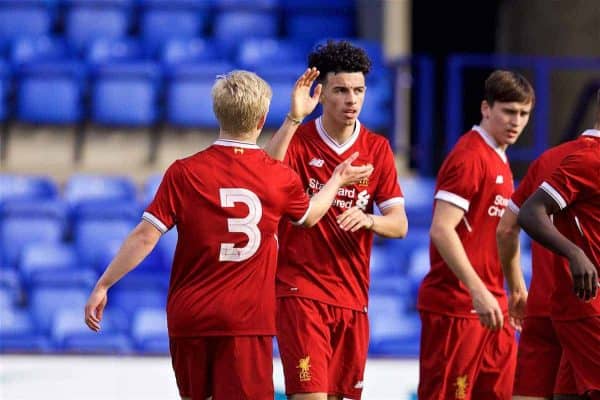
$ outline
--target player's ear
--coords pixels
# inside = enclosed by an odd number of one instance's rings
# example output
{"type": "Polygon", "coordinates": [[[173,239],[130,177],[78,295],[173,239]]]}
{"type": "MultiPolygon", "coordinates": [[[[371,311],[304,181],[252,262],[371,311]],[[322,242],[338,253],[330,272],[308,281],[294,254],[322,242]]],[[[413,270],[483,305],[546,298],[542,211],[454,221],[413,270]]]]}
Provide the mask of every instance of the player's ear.
{"type": "Polygon", "coordinates": [[[257,126],[257,130],[262,130],[266,122],[267,114],[264,114],[259,120],[257,126]]]}
{"type": "Polygon", "coordinates": [[[488,100],[483,100],[481,103],[481,107],[480,107],[482,118],[487,119],[489,118],[490,110],[491,107],[487,101],[488,100]]]}

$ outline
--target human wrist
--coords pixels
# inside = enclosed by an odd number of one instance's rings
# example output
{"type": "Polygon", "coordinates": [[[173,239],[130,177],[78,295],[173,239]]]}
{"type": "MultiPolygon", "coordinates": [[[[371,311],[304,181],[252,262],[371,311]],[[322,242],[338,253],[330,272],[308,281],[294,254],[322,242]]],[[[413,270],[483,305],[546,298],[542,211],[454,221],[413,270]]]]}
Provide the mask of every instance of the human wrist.
{"type": "Polygon", "coordinates": [[[297,125],[301,124],[304,118],[305,117],[299,117],[295,116],[290,112],[288,112],[286,116],[286,120],[287,119],[294,124],[297,125]]]}
{"type": "Polygon", "coordinates": [[[370,214],[365,214],[368,220],[368,222],[366,226],[365,225],[365,229],[369,230],[373,230],[373,229],[375,222],[375,221],[372,215],[370,214]]]}

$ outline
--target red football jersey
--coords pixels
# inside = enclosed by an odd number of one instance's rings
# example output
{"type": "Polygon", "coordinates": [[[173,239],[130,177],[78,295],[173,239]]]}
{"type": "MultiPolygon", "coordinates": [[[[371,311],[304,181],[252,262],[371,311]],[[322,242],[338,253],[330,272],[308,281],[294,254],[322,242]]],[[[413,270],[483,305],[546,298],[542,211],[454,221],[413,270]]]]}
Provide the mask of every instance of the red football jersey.
{"type": "Polygon", "coordinates": [[[167,318],[170,337],[230,335],[274,335],[276,331],[275,322],[275,275],[277,259],[277,230],[280,219],[284,215],[301,224],[309,210],[309,199],[297,175],[286,165],[272,159],[256,145],[233,141],[219,140],[205,150],[172,164],[165,174],[154,199],[142,217],[163,232],[177,226],[178,238],[171,275],[167,304],[167,318]]]}
{"type": "Polygon", "coordinates": [[[305,297],[333,305],[358,310],[366,310],[368,299],[370,254],[373,240],[373,231],[361,229],[354,233],[343,231],[336,222],[336,217],[353,206],[357,206],[367,213],[372,213],[375,202],[381,211],[395,205],[403,204],[404,200],[398,181],[393,154],[387,140],[365,128],[357,120],[353,134],[343,145],[338,145],[326,132],[320,118],[299,126],[286,152],[286,161],[299,175],[309,194],[317,193],[331,175],[335,167],[356,151],[360,154],[354,165],[372,164],[375,170],[368,179],[358,184],[341,188],[331,208],[319,223],[312,229],[302,230],[285,221],[280,226],[281,253],[277,274],[277,293],[278,297],[291,296],[305,297]]]}
{"type": "MultiPolygon", "coordinates": [[[[565,157],[549,178],[542,183],[541,188],[552,197],[563,211],[554,215],[554,222],[559,231],[584,250],[586,254],[598,270],[600,263],[600,140],[586,140],[587,145],[565,157]]],[[[552,296],[552,317],[556,319],[577,319],[592,316],[600,316],[600,296],[587,304],[576,297],[573,291],[573,281],[568,266],[565,262],[562,268],[557,268],[555,276],[555,290],[552,296]]],[[[600,138],[600,130],[589,130],[584,133],[589,137],[600,138]]]]}
{"type": "MultiPolygon", "coordinates": [[[[474,269],[488,289],[497,299],[503,311],[507,311],[507,303],[503,283],[503,276],[496,245],[496,228],[513,191],[513,177],[505,153],[496,146],[492,138],[479,126],[474,126],[472,130],[462,136],[444,162],[437,176],[435,199],[448,202],[466,211],[463,219],[456,229],[468,257],[474,269]]],[[[431,269],[424,279],[419,292],[417,308],[421,310],[462,317],[479,318],[473,311],[472,299],[468,290],[447,265],[434,245],[430,242],[430,257],[431,269]]]]}
{"type": "MultiPolygon", "coordinates": [[[[554,268],[562,268],[566,260],[533,240],[532,245],[532,276],[527,303],[527,316],[536,317],[550,317],[551,303],[551,298],[554,286],[554,268]]],[[[588,132],[584,132],[580,138],[562,144],[546,151],[530,165],[526,174],[513,194],[508,206],[517,216],[521,206],[539,187],[544,180],[549,177],[552,172],[560,163],[564,157],[585,146],[590,140],[595,141],[596,139],[591,138],[588,132]]]]}

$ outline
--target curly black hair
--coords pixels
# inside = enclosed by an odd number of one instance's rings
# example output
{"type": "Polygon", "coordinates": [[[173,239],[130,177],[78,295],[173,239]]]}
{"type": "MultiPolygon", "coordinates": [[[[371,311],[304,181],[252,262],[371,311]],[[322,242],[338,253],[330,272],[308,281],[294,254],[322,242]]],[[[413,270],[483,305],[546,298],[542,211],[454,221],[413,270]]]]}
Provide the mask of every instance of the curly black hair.
{"type": "Polygon", "coordinates": [[[318,80],[322,83],[326,78],[328,73],[332,72],[336,74],[342,72],[362,72],[365,76],[370,72],[371,66],[371,60],[364,49],[357,47],[346,41],[335,41],[329,40],[326,44],[317,46],[315,50],[308,55],[308,66],[317,68],[320,72],[318,80]]]}

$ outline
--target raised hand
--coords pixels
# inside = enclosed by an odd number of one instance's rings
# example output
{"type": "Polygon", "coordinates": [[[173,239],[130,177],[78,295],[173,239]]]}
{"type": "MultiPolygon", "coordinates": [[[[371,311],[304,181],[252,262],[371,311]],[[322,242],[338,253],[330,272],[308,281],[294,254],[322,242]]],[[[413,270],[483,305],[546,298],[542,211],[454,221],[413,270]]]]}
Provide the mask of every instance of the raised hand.
{"type": "Polygon", "coordinates": [[[317,84],[311,97],[310,90],[315,80],[319,75],[319,71],[314,67],[312,68],[307,68],[305,72],[299,77],[294,86],[292,92],[291,97],[290,116],[295,119],[302,120],[314,110],[318,103],[321,94],[322,84],[317,84]]]}
{"type": "Polygon", "coordinates": [[[582,250],[569,257],[569,265],[573,280],[575,294],[580,299],[584,301],[589,301],[596,297],[598,288],[598,273],[596,268],[582,250]]]}
{"type": "Polygon", "coordinates": [[[333,173],[333,177],[340,179],[340,186],[344,186],[356,183],[362,180],[368,178],[372,174],[373,170],[373,166],[370,164],[359,166],[353,166],[352,164],[357,158],[360,153],[356,152],[351,155],[351,156],[336,167],[333,173]]]}

